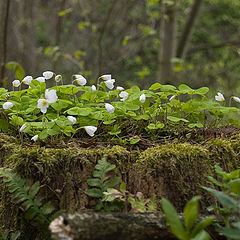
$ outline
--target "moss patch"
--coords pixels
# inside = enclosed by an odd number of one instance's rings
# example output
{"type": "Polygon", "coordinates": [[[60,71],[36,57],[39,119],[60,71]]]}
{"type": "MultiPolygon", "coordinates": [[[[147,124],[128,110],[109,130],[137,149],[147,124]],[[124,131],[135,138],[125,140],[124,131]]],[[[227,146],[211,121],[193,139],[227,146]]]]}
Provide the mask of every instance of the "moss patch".
{"type": "MultiPolygon", "coordinates": [[[[104,147],[98,149],[92,148],[69,147],[61,148],[52,148],[42,147],[35,144],[27,145],[22,145],[13,138],[6,135],[0,134],[0,155],[1,167],[9,167],[20,174],[23,177],[28,178],[30,183],[40,180],[42,201],[50,201],[58,208],[65,209],[70,212],[79,211],[86,211],[93,207],[95,200],[88,197],[86,194],[88,187],[86,181],[91,177],[97,162],[104,154],[108,154],[108,161],[114,163],[117,167],[115,174],[119,175],[127,185],[127,188],[131,193],[142,192],[145,197],[151,197],[153,193],[157,194],[159,199],[164,196],[171,200],[178,210],[182,210],[184,205],[192,196],[201,194],[202,198],[202,208],[209,206],[212,202],[212,198],[200,188],[200,185],[208,185],[205,175],[213,175],[213,166],[217,163],[227,171],[231,171],[240,167],[240,134],[227,139],[213,139],[203,144],[192,145],[188,143],[175,143],[162,145],[151,147],[144,151],[129,151],[125,148],[120,146],[104,147]]],[[[7,190],[1,182],[0,187],[0,224],[5,229],[20,229],[24,230],[29,223],[24,220],[22,212],[18,205],[12,202],[7,190]]],[[[35,239],[34,235],[26,235],[24,239],[35,239]]]]}

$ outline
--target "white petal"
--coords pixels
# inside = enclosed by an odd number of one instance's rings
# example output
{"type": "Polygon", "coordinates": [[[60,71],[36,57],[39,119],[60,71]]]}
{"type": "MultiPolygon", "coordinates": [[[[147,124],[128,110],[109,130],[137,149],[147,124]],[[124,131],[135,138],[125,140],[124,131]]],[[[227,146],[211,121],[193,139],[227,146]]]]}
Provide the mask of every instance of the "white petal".
{"type": "Polygon", "coordinates": [[[45,79],[47,80],[52,78],[54,74],[52,71],[44,71],[46,72],[42,72],[44,73],[42,74],[45,79]]]}
{"type": "Polygon", "coordinates": [[[45,78],[43,77],[37,77],[36,80],[40,82],[40,83],[45,82],[45,78]]]}
{"type": "Polygon", "coordinates": [[[94,85],[92,85],[91,89],[92,87],[92,91],[96,91],[96,86],[94,85]]]}
{"type": "Polygon", "coordinates": [[[171,101],[177,96],[175,95],[174,95],[170,97],[169,101],[171,101]]]}
{"type": "Polygon", "coordinates": [[[33,140],[35,143],[38,139],[38,135],[36,135],[32,137],[31,140],[33,140]]]}
{"type": "Polygon", "coordinates": [[[145,102],[146,98],[145,94],[143,94],[139,97],[139,101],[143,103],[145,102]]]}
{"type": "Polygon", "coordinates": [[[111,91],[114,87],[114,85],[115,79],[113,79],[105,81],[105,83],[106,87],[110,89],[111,91]]]}
{"type": "Polygon", "coordinates": [[[106,103],[105,102],[105,107],[108,112],[110,113],[114,113],[115,109],[114,106],[110,105],[112,104],[106,103]]]}
{"type": "Polygon", "coordinates": [[[69,116],[67,117],[69,121],[73,124],[75,124],[77,122],[76,118],[72,116],[69,116]]]}
{"type": "Polygon", "coordinates": [[[28,85],[30,84],[33,79],[33,77],[31,76],[25,76],[23,80],[21,81],[24,83],[28,85]]]}
{"type": "Polygon", "coordinates": [[[239,97],[235,97],[234,95],[233,99],[237,102],[240,103],[240,98],[239,97]]]}
{"type": "Polygon", "coordinates": [[[3,105],[3,109],[9,109],[13,107],[13,103],[11,102],[5,102],[3,105]]]}
{"type": "Polygon", "coordinates": [[[113,79],[111,78],[111,74],[104,74],[106,75],[101,75],[103,76],[99,77],[106,81],[109,80],[113,79]]]}
{"type": "Polygon", "coordinates": [[[23,124],[19,130],[21,132],[22,132],[26,129],[27,125],[25,124],[27,123],[23,124]]]}
{"type": "Polygon", "coordinates": [[[14,80],[12,83],[13,87],[19,87],[21,83],[19,80],[14,80]]]}
{"type": "Polygon", "coordinates": [[[129,94],[125,91],[122,91],[119,95],[120,98],[123,98],[119,100],[121,101],[124,101],[128,98],[129,94]]]}
{"type": "Polygon", "coordinates": [[[50,103],[55,103],[57,101],[58,97],[56,93],[56,90],[52,89],[53,90],[46,89],[45,92],[45,97],[49,104],[50,103]]]}
{"type": "Polygon", "coordinates": [[[84,77],[80,75],[82,77],[80,77],[74,80],[76,81],[78,85],[82,86],[86,85],[87,81],[84,77]]]}
{"type": "Polygon", "coordinates": [[[62,76],[61,75],[57,75],[55,78],[55,79],[56,82],[60,82],[62,80],[62,76]]]}
{"type": "Polygon", "coordinates": [[[215,95],[215,100],[218,101],[224,101],[225,99],[222,93],[218,92],[216,96],[215,95]]]}
{"type": "Polygon", "coordinates": [[[125,90],[124,89],[124,88],[120,86],[118,86],[115,88],[119,91],[125,90]]]}
{"type": "Polygon", "coordinates": [[[91,136],[92,137],[93,137],[95,132],[97,129],[97,127],[93,126],[85,126],[84,129],[86,130],[87,134],[91,136]]]}
{"type": "Polygon", "coordinates": [[[46,113],[47,111],[47,109],[49,105],[48,101],[45,99],[39,99],[38,101],[38,105],[37,106],[41,111],[42,113],[46,113]]]}

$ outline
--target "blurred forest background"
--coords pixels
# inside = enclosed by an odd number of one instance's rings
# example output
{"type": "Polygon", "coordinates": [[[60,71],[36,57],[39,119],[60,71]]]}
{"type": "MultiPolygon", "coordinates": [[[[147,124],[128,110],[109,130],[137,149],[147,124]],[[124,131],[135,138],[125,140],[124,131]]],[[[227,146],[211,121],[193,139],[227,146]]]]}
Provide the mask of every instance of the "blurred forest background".
{"type": "Polygon", "coordinates": [[[127,87],[137,84],[142,88],[148,88],[152,83],[157,82],[176,85],[184,83],[194,87],[208,86],[216,91],[221,91],[228,95],[240,95],[240,0],[235,0],[0,0],[0,86],[10,86],[15,77],[9,68],[18,68],[18,65],[6,64],[10,61],[15,61],[23,67],[25,75],[40,76],[44,70],[50,70],[63,75],[65,84],[71,82],[71,74],[80,73],[93,83],[98,76],[110,72],[120,85],[127,87]]]}

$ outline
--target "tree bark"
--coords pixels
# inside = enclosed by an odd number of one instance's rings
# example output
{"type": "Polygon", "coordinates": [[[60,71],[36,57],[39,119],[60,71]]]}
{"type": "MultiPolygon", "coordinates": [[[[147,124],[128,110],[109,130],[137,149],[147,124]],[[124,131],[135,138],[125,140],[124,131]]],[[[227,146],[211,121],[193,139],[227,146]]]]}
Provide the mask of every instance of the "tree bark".
{"type": "Polygon", "coordinates": [[[186,51],[189,40],[193,29],[200,11],[202,5],[204,1],[205,0],[195,0],[193,4],[189,15],[184,28],[177,47],[176,56],[178,58],[183,58],[186,51]]]}
{"type": "Polygon", "coordinates": [[[5,68],[7,52],[7,34],[8,22],[9,8],[10,4],[10,0],[4,0],[0,2],[0,88],[1,86],[2,88],[5,75],[5,68]]]}
{"type": "Polygon", "coordinates": [[[161,27],[160,32],[160,45],[161,43],[159,54],[159,61],[158,80],[161,82],[168,83],[172,83],[172,78],[173,72],[172,63],[171,61],[174,56],[175,52],[176,27],[176,0],[173,0],[173,4],[169,5],[169,3],[165,1],[163,3],[163,11],[161,27]]]}
{"type": "MultiPolygon", "coordinates": [[[[52,234],[52,238],[56,240],[64,239],[69,240],[133,240],[172,240],[176,239],[170,231],[164,215],[159,213],[86,213],[66,214],[57,218],[50,224],[49,228],[52,234]]],[[[215,231],[212,226],[208,231],[212,238],[213,239],[223,239],[215,231]]],[[[202,216],[199,220],[203,220],[202,216]]],[[[180,217],[183,220],[182,214],[180,217]]]]}

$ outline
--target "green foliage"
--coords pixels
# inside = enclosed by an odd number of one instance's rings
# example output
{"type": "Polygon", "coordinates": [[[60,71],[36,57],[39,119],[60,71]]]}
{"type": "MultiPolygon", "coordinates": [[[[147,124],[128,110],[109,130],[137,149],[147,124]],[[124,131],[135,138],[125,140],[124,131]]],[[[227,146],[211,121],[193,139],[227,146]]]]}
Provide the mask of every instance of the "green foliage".
{"type": "MultiPolygon", "coordinates": [[[[106,83],[99,78],[95,91],[89,86],[80,86],[74,85],[75,79],[71,85],[57,85],[49,89],[46,88],[46,83],[33,79],[29,84],[30,88],[22,90],[14,88],[14,91],[8,91],[3,88],[0,91],[0,108],[6,102],[14,105],[10,108],[4,109],[4,119],[0,117],[1,126],[0,131],[5,132],[14,130],[18,132],[22,125],[26,124],[23,132],[31,136],[38,135],[39,139],[43,140],[50,136],[60,135],[64,135],[69,137],[83,135],[83,128],[91,136],[95,136],[86,130],[86,126],[92,126],[97,128],[101,126],[101,131],[95,134],[115,136],[123,143],[135,144],[140,140],[126,137],[126,132],[122,131],[124,128],[124,121],[132,121],[139,122],[143,131],[139,133],[133,127],[132,131],[127,130],[130,137],[145,132],[150,136],[170,127],[178,129],[182,127],[191,128],[198,128],[210,126],[219,126],[222,124],[230,123],[234,114],[238,111],[238,108],[232,107],[226,107],[215,101],[207,100],[206,95],[209,89],[205,87],[193,89],[185,84],[181,84],[178,88],[172,85],[163,85],[159,83],[155,83],[147,90],[140,90],[140,87],[135,86],[125,90],[126,98],[122,100],[121,95],[124,91],[119,89],[107,90],[106,83]],[[54,91],[57,97],[55,102],[49,102],[45,114],[39,105],[39,101],[46,98],[46,92],[50,90],[54,91]],[[114,109],[111,113],[105,106],[106,103],[111,104],[114,109]],[[75,118],[75,122],[69,121],[69,116],[75,118]]],[[[239,124],[235,118],[235,124],[239,124]]],[[[22,85],[27,82],[21,82],[22,85]]]]}
{"type": "Polygon", "coordinates": [[[106,211],[114,210],[115,209],[119,208],[119,207],[116,202],[110,202],[110,204],[105,202],[103,202],[104,192],[105,192],[109,189],[111,189],[120,183],[120,178],[118,177],[113,177],[109,174],[117,167],[115,165],[108,162],[107,161],[107,155],[104,155],[101,160],[100,159],[95,167],[95,171],[93,173],[93,177],[95,178],[91,178],[87,180],[87,184],[92,188],[89,188],[87,192],[88,196],[99,199],[98,200],[98,204],[96,207],[97,211],[102,209],[106,211]]]}
{"type": "Polygon", "coordinates": [[[185,240],[194,240],[198,239],[199,240],[206,240],[211,239],[209,235],[204,229],[213,223],[214,218],[210,217],[206,218],[200,222],[196,223],[198,215],[198,204],[200,197],[196,196],[197,197],[194,197],[185,205],[184,210],[184,226],[176,211],[174,207],[168,200],[164,198],[161,200],[162,204],[162,208],[165,215],[168,223],[170,227],[171,231],[178,239],[185,240]]]}
{"type": "Polygon", "coordinates": [[[18,174],[9,169],[0,168],[0,177],[2,177],[4,183],[8,188],[11,195],[12,199],[24,209],[24,214],[25,218],[31,225],[36,226],[40,226],[44,229],[44,233],[48,235],[48,231],[46,231],[51,220],[57,215],[55,214],[53,215],[54,208],[52,207],[50,202],[44,204],[38,200],[37,196],[39,192],[40,188],[40,182],[35,182],[32,186],[28,186],[25,179],[21,178],[18,174]]]}
{"type": "Polygon", "coordinates": [[[11,233],[8,231],[4,232],[0,237],[0,240],[15,240],[19,239],[19,238],[21,234],[19,231],[13,232],[11,233]]]}
{"type": "Polygon", "coordinates": [[[210,176],[208,178],[216,187],[221,189],[221,191],[212,188],[206,187],[202,188],[213,194],[219,203],[219,205],[208,207],[209,211],[215,210],[218,215],[224,219],[225,226],[216,225],[216,230],[221,233],[229,239],[235,239],[240,240],[240,218],[239,214],[240,208],[240,169],[227,173],[221,169],[222,168],[215,164],[215,171],[219,180],[216,179],[210,176]]]}

